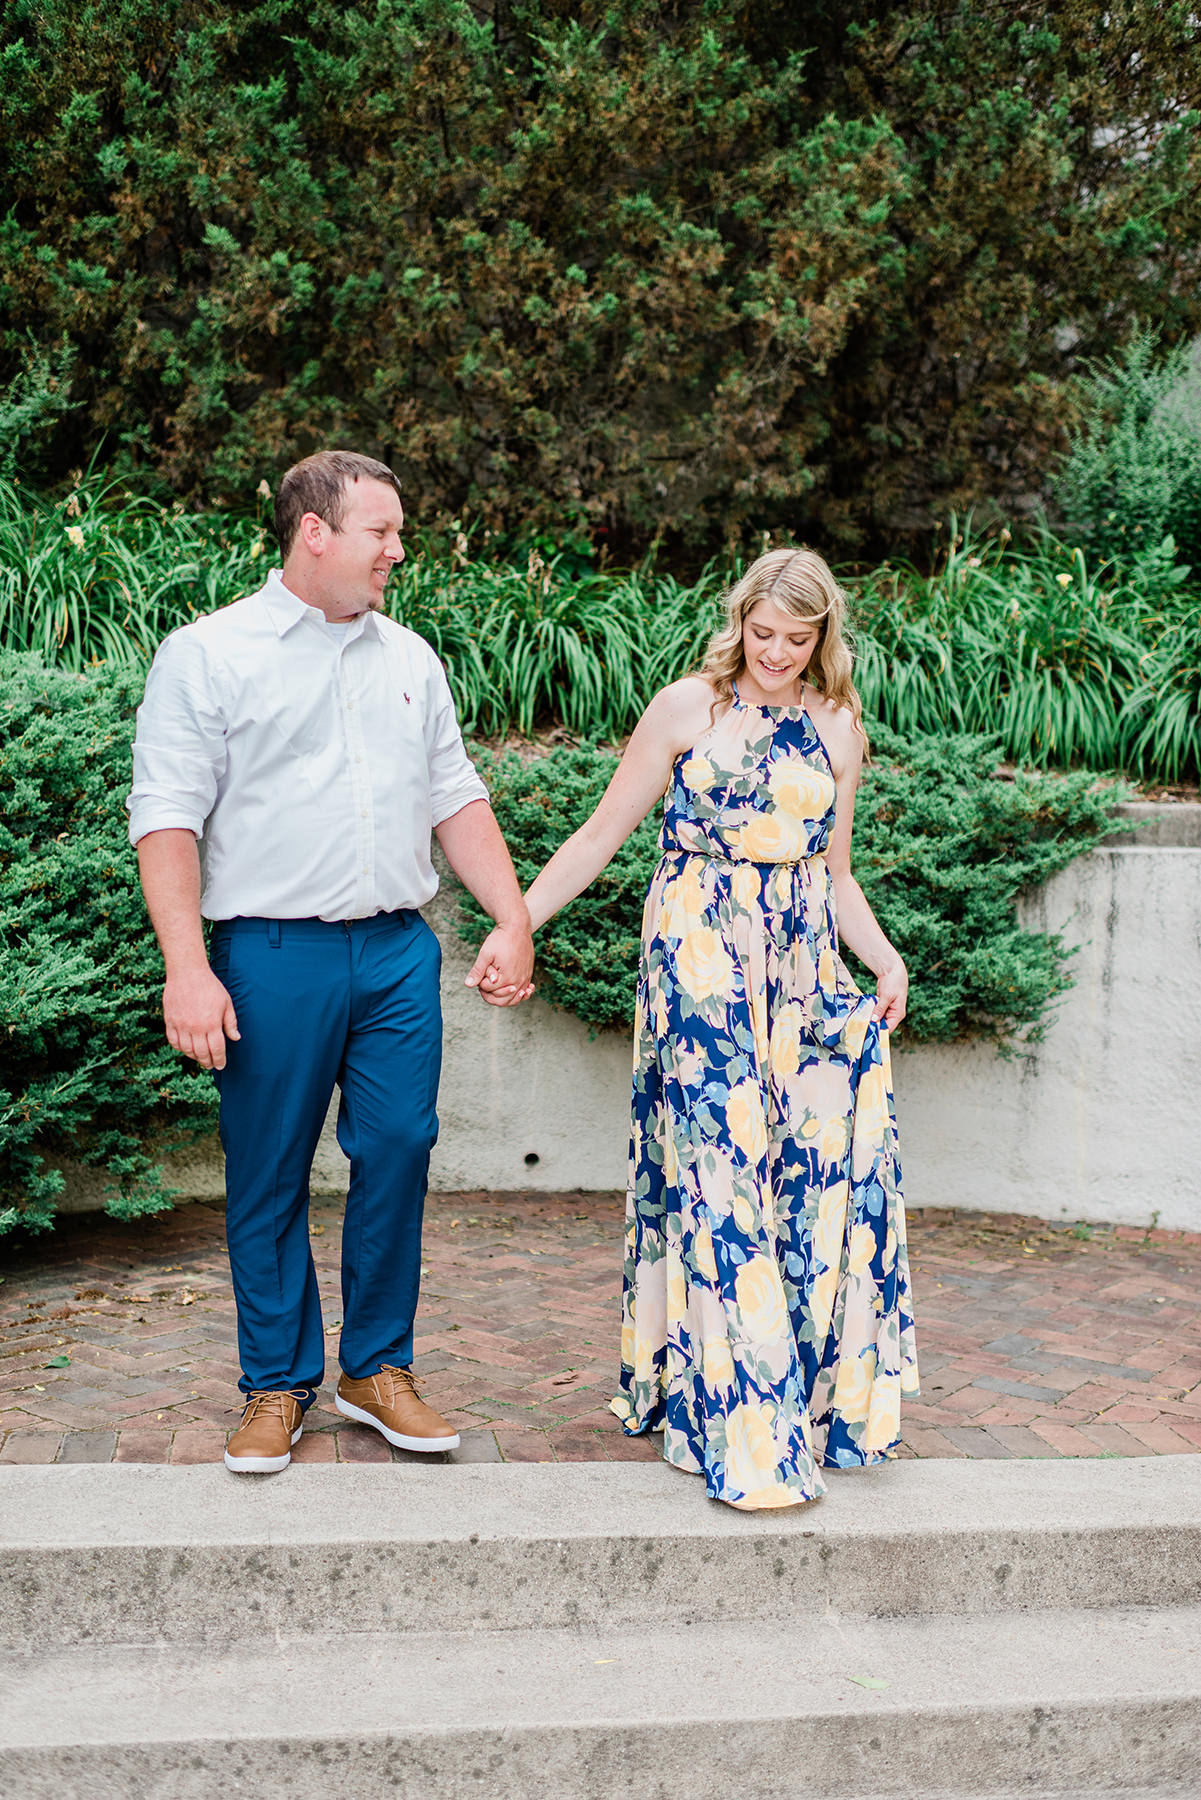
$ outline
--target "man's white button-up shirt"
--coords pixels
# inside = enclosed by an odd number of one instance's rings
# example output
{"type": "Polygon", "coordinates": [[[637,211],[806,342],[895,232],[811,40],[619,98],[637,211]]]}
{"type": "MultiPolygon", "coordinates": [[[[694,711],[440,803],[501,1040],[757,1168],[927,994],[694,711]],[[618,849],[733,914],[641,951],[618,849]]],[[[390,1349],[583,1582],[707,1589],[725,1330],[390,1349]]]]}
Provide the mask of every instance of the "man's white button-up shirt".
{"type": "Polygon", "coordinates": [[[355,619],[340,643],[319,610],[298,599],[273,570],[262,590],[173,632],[157,650],[138,717],[129,808],[131,842],[162,828],[189,828],[200,841],[203,916],[343,919],[420,906],[432,899],[438,884],[430,854],[431,829],[487,793],[462,743],[444,670],[432,649],[415,633],[374,612],[355,619]]]}

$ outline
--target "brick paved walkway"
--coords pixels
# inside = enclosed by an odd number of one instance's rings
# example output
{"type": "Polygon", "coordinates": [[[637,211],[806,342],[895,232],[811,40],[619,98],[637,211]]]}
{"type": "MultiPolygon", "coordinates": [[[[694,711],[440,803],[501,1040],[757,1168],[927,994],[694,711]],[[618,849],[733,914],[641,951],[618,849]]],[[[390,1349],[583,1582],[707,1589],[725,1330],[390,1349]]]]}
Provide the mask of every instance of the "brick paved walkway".
{"type": "MultiPolygon", "coordinates": [[[[1009,1216],[926,1212],[912,1215],[911,1240],[924,1392],[904,1413],[904,1454],[918,1456],[1137,1455],[1201,1450],[1201,1235],[1046,1226],[1009,1216]]],[[[95,1216],[65,1220],[52,1237],[0,1251],[0,1462],[216,1461],[235,1419],[235,1327],[219,1210],[200,1204],[128,1226],[95,1216]]],[[[655,1457],[654,1444],[625,1438],[607,1409],[616,1358],[623,1202],[614,1195],[506,1196],[434,1196],[428,1209],[417,1361],[429,1397],[464,1433],[454,1460],[623,1460],[655,1457]]],[[[308,1417],[296,1460],[385,1461],[406,1456],[334,1412],[329,1385],[308,1417]]],[[[311,1229],[333,1366],[336,1362],[340,1208],[317,1205],[311,1229]]]]}

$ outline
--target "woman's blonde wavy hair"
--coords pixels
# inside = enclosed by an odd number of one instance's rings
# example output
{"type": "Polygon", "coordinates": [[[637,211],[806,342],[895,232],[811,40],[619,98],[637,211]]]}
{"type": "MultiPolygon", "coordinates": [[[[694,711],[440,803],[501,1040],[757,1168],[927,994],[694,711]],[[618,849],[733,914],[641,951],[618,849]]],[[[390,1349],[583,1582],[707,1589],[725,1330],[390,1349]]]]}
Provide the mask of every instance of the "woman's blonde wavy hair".
{"type": "Polygon", "coordinates": [[[853,655],[846,641],[846,598],[826,562],[813,551],[782,548],[761,555],[726,595],[727,621],[711,638],[699,672],[712,683],[717,701],[732,699],[735,681],[745,668],[743,633],[747,615],[757,602],[766,598],[806,623],[821,622],[820,638],[805,671],[806,680],[836,705],[848,708],[866,744],[860,700],[852,681],[853,655]]]}

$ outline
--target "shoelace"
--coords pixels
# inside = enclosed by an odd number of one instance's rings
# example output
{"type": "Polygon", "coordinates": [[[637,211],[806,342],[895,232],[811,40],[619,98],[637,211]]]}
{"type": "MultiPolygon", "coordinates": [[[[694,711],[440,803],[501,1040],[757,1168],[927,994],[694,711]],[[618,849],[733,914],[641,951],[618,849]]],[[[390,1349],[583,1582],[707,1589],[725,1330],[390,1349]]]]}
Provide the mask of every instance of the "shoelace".
{"type": "Polygon", "coordinates": [[[390,1376],[394,1392],[398,1383],[406,1387],[413,1397],[419,1399],[418,1387],[423,1378],[415,1376],[412,1370],[390,1365],[382,1365],[379,1374],[390,1376]]]}
{"type": "MultiPolygon", "coordinates": [[[[291,1399],[302,1405],[307,1396],[306,1390],[291,1390],[287,1391],[263,1391],[253,1392],[247,1396],[241,1422],[242,1426],[249,1425],[258,1415],[260,1411],[272,1411],[278,1414],[281,1422],[287,1424],[284,1401],[291,1399]]],[[[238,1409],[231,1407],[230,1412],[238,1409]]]]}

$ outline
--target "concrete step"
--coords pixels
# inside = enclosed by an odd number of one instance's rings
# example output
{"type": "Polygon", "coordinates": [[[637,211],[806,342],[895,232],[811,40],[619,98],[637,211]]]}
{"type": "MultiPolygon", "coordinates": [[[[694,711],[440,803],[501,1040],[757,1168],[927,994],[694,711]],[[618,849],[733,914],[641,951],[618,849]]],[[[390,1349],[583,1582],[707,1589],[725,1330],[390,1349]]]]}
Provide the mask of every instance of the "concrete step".
{"type": "Polygon", "coordinates": [[[1194,1776],[1201,1731],[1201,1606],[873,1620],[846,1616],[595,1629],[285,1637],[213,1651],[179,1644],[138,1648],[98,1647],[5,1658],[0,1666],[0,1762],[5,1790],[28,1800],[121,1795],[181,1800],[233,1795],[454,1797],[551,1795],[557,1800],[693,1800],[698,1793],[733,1793],[745,1800],[816,1794],[860,1800],[931,1794],[1179,1787],[1194,1776]]]}
{"type": "Polygon", "coordinates": [[[278,1477],[231,1476],[223,1469],[109,1465],[0,1469],[0,1645],[20,1649],[80,1643],[235,1642],[268,1633],[447,1631],[789,1620],[831,1613],[897,1617],[929,1613],[1002,1617],[1024,1610],[1201,1603],[1201,1456],[1094,1461],[908,1462],[833,1474],[823,1501],[783,1512],[744,1514],[708,1501],[700,1481],[662,1465],[295,1466],[278,1477]]]}

